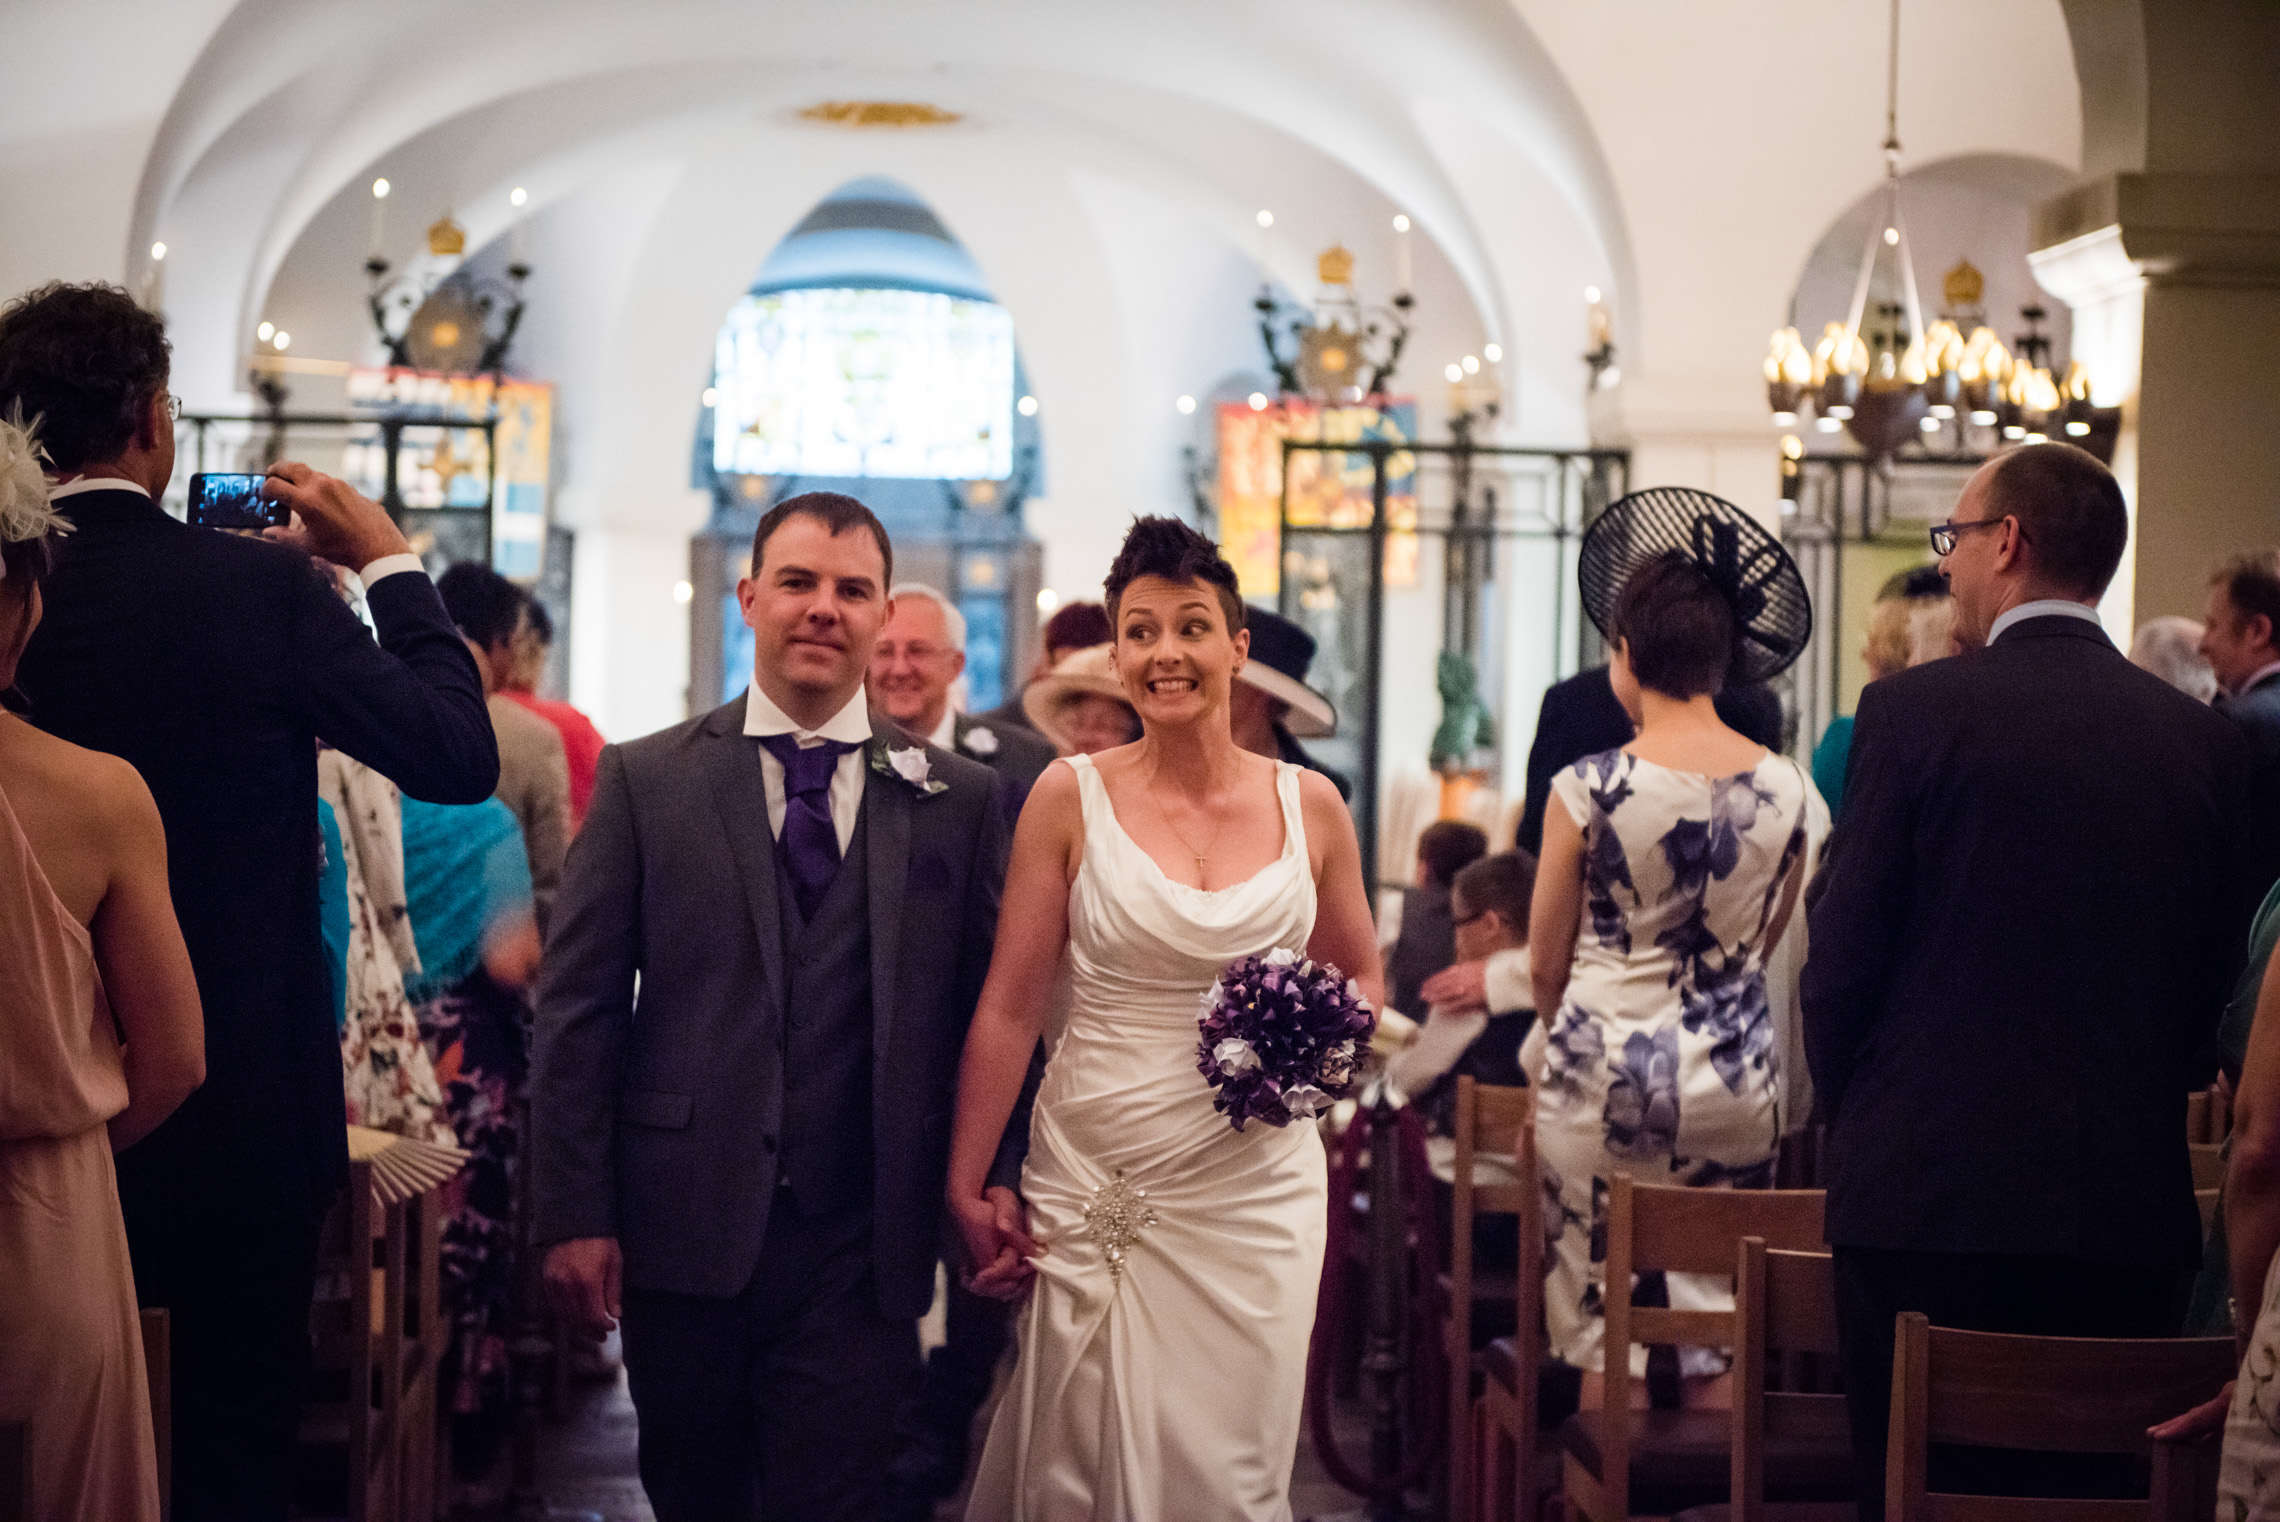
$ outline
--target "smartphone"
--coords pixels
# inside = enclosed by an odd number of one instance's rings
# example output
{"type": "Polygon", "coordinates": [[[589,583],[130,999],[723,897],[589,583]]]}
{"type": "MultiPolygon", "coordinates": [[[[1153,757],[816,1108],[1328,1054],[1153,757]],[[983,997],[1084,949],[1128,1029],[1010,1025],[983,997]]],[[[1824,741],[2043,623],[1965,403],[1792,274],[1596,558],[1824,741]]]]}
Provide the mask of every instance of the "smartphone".
{"type": "Polygon", "coordinates": [[[254,530],[289,525],[290,509],[285,502],[264,497],[261,492],[266,475],[249,473],[195,473],[190,480],[187,520],[190,525],[229,530],[254,530]]]}

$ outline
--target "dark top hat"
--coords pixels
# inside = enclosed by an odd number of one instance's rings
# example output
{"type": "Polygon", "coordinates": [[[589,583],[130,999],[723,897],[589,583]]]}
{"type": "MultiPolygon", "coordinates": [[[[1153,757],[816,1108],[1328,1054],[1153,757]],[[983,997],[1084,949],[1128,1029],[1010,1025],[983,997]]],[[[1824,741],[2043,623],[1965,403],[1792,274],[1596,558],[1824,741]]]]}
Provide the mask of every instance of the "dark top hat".
{"type": "Polygon", "coordinates": [[[1249,656],[1236,678],[1286,703],[1289,711],[1284,723],[1294,737],[1323,739],[1336,733],[1337,713],[1329,699],[1304,681],[1317,648],[1317,639],[1300,626],[1276,613],[1253,605],[1246,608],[1246,626],[1250,633],[1249,656]]]}

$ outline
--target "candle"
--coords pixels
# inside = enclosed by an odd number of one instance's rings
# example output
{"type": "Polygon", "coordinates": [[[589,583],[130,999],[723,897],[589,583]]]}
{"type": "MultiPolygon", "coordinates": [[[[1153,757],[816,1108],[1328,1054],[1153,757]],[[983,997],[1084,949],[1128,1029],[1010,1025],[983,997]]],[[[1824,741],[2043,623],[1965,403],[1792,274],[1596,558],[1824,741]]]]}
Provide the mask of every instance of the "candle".
{"type": "Polygon", "coordinates": [[[374,257],[381,256],[384,242],[385,226],[384,208],[391,186],[386,178],[378,178],[372,183],[369,225],[369,252],[374,257]]]}
{"type": "Polygon", "coordinates": [[[146,309],[154,314],[163,315],[164,299],[164,262],[167,252],[167,246],[163,241],[153,242],[150,251],[150,264],[146,280],[146,309]]]}
{"type": "Polygon", "coordinates": [[[1396,273],[1395,294],[1410,294],[1413,288],[1413,268],[1411,238],[1411,219],[1405,215],[1397,214],[1393,219],[1393,227],[1396,235],[1395,260],[1396,273]]]}
{"type": "Polygon", "coordinates": [[[1256,214],[1256,223],[1260,230],[1259,241],[1259,261],[1262,266],[1262,284],[1272,284],[1272,230],[1274,223],[1273,212],[1263,209],[1256,214]]]}
{"type": "Polygon", "coordinates": [[[511,192],[510,203],[513,209],[510,238],[510,262],[516,265],[526,264],[526,206],[528,198],[527,190],[519,185],[511,192]]]}

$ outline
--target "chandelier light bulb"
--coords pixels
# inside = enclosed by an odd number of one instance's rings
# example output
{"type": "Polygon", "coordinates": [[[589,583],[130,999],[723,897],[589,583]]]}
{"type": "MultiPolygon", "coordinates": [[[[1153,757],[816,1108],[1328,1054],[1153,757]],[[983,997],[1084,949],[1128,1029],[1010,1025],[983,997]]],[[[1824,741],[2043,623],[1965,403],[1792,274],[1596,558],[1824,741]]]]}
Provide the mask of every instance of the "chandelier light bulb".
{"type": "Polygon", "coordinates": [[[1899,241],[1899,233],[1896,227],[1889,226],[1884,229],[1883,240],[1887,246],[1896,246],[1899,241]]]}
{"type": "Polygon", "coordinates": [[[257,328],[257,339],[264,342],[270,340],[276,330],[272,323],[265,320],[257,328]]]}
{"type": "Polygon", "coordinates": [[[1464,375],[1463,369],[1460,365],[1452,363],[1446,367],[1445,372],[1446,379],[1452,384],[1457,384],[1462,382],[1464,375]]]}
{"type": "Polygon", "coordinates": [[[1175,406],[1176,411],[1182,415],[1189,415],[1194,413],[1197,405],[1196,400],[1192,396],[1183,394],[1176,399],[1175,406]]]}
{"type": "Polygon", "coordinates": [[[1271,210],[1262,209],[1256,215],[1257,225],[1262,228],[1271,228],[1274,224],[1274,216],[1271,210]]]}
{"type": "Polygon", "coordinates": [[[1773,426],[1784,429],[1795,427],[1798,415],[1794,412],[1783,412],[1777,411],[1772,414],[1773,426]]]}
{"type": "Polygon", "coordinates": [[[1408,232],[1412,225],[1410,218],[1404,214],[1396,214],[1392,220],[1393,229],[1398,232],[1408,232]]]}
{"type": "Polygon", "coordinates": [[[1997,420],[1997,414],[1991,410],[1981,409],[1970,412],[1970,422],[1977,426],[1992,426],[1997,420]]]}
{"type": "Polygon", "coordinates": [[[375,200],[384,200],[389,194],[391,189],[390,182],[384,178],[376,178],[372,185],[371,194],[375,200]]]}
{"type": "Polygon", "coordinates": [[[1595,285],[1587,285],[1584,289],[1584,298],[1588,305],[1598,305],[1602,298],[1601,290],[1595,285]]]}
{"type": "Polygon", "coordinates": [[[1247,399],[1249,408],[1256,412],[1265,411],[1268,405],[1268,399],[1263,392],[1252,392],[1247,399]]]}
{"type": "Polygon", "coordinates": [[[150,254],[151,259],[155,262],[161,262],[165,259],[167,252],[167,246],[162,240],[152,243],[150,254]]]}
{"type": "Polygon", "coordinates": [[[1035,604],[1040,615],[1050,615],[1058,609],[1060,602],[1059,594],[1053,588],[1042,588],[1036,593],[1035,604]]]}
{"type": "Polygon", "coordinates": [[[278,352],[283,352],[289,348],[291,341],[291,335],[286,330],[278,329],[274,333],[271,341],[278,352]]]}
{"type": "Polygon", "coordinates": [[[512,190],[509,199],[512,206],[518,208],[524,206],[528,199],[528,192],[524,187],[518,186],[512,190]]]}
{"type": "Polygon", "coordinates": [[[1461,363],[1463,370],[1466,374],[1477,374],[1480,368],[1480,361],[1477,356],[1468,354],[1462,358],[1461,363]]]}
{"type": "Polygon", "coordinates": [[[1919,421],[1919,429],[1927,434],[1938,431],[1940,427],[1940,418],[1928,415],[1919,421]]]}
{"type": "Polygon", "coordinates": [[[701,394],[701,405],[707,409],[711,409],[717,406],[719,401],[719,392],[717,387],[706,387],[701,394]]]}
{"type": "Polygon", "coordinates": [[[675,582],[672,591],[673,600],[678,604],[687,605],[693,600],[694,592],[693,584],[687,580],[680,580],[675,582]]]}
{"type": "Polygon", "coordinates": [[[1503,352],[1500,345],[1492,343],[1485,345],[1482,352],[1485,359],[1490,363],[1500,363],[1503,357],[1503,352]]]}
{"type": "Polygon", "coordinates": [[[1034,417],[1040,408],[1037,398],[1032,395],[1025,395],[1018,400],[1017,411],[1024,417],[1034,417]]]}
{"type": "Polygon", "coordinates": [[[1842,427],[1841,420],[1826,415],[1816,418],[1815,426],[1818,431],[1824,433],[1835,433],[1842,427]]]}
{"type": "Polygon", "coordinates": [[[2065,430],[2069,436],[2080,437],[2088,435],[2091,430],[2091,426],[2088,422],[2079,420],[2070,420],[2065,425],[2065,430]]]}

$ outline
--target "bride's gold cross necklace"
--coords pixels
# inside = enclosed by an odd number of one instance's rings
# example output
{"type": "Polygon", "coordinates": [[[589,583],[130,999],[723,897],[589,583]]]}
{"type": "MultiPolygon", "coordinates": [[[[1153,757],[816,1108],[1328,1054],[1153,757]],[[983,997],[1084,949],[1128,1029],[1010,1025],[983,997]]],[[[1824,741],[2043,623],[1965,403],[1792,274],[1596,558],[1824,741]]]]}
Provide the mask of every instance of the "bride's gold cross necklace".
{"type": "MultiPolygon", "coordinates": [[[[1199,889],[1206,875],[1205,866],[1208,858],[1206,852],[1198,852],[1185,835],[1171,819],[1169,813],[1150,787],[1144,791],[1164,822],[1196,862],[1199,889]]],[[[1215,847],[1217,840],[1224,829],[1224,820],[1207,841],[1207,847],[1215,847]]]]}

